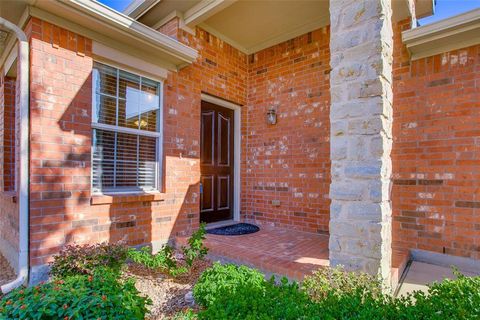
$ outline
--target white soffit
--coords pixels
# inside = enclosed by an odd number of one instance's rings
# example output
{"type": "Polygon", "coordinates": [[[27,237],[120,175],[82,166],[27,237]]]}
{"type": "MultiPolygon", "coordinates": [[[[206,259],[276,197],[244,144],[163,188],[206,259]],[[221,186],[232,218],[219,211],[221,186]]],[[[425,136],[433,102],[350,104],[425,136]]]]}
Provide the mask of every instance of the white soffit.
{"type": "Polygon", "coordinates": [[[402,32],[402,39],[411,54],[411,59],[414,60],[453,50],[475,45],[480,43],[480,8],[465,13],[427,25],[402,32]]]}
{"type": "Polygon", "coordinates": [[[265,0],[259,1],[239,0],[218,13],[205,20],[200,26],[248,54],[254,53],[277,44],[322,27],[329,24],[329,10],[328,1],[316,0],[286,0],[282,1],[274,0],[265,0]]]}

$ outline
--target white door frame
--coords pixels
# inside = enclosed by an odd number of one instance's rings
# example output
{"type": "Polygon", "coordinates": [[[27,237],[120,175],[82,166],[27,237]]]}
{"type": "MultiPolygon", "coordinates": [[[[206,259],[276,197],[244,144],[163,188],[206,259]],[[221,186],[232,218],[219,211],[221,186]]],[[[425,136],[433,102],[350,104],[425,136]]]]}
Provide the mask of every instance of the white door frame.
{"type": "Polygon", "coordinates": [[[240,171],[241,167],[240,163],[241,159],[241,106],[225,100],[203,93],[201,95],[201,100],[223,107],[230,109],[234,111],[234,178],[233,185],[234,183],[233,216],[233,221],[240,221],[240,192],[241,184],[240,171]]]}

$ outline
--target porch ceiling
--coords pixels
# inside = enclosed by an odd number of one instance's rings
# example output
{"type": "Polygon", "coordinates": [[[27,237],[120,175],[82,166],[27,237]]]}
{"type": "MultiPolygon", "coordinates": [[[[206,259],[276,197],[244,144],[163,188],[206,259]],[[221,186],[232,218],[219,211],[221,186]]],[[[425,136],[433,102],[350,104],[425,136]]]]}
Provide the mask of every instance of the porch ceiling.
{"type": "MultiPolygon", "coordinates": [[[[181,0],[136,0],[135,8],[150,7],[142,11],[130,8],[127,12],[133,17],[137,16],[139,21],[155,28],[160,26],[175,16],[179,17],[182,21],[181,26],[188,28],[199,26],[240,50],[248,54],[254,53],[266,48],[329,24],[329,0],[181,0]],[[133,9],[134,13],[129,13],[133,9]]],[[[393,4],[394,20],[406,19],[410,14],[408,0],[392,0],[393,4]]],[[[417,17],[431,15],[433,6],[433,0],[415,0],[417,17]]]]}
{"type": "Polygon", "coordinates": [[[307,1],[303,0],[289,1],[267,0],[259,1],[239,0],[222,11],[205,20],[200,26],[230,43],[248,54],[253,53],[266,48],[329,24],[329,7],[327,1],[315,0],[307,1]]]}

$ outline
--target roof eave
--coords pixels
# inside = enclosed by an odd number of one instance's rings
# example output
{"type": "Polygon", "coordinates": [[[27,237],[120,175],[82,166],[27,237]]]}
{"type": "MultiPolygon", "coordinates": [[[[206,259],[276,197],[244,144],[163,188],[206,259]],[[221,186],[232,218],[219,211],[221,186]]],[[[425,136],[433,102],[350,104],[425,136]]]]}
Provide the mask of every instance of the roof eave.
{"type": "Polygon", "coordinates": [[[402,32],[402,40],[407,47],[411,55],[412,60],[418,59],[453,50],[470,46],[475,45],[480,43],[480,9],[476,9],[447,19],[446,19],[427,25],[415,28],[402,32]]]}

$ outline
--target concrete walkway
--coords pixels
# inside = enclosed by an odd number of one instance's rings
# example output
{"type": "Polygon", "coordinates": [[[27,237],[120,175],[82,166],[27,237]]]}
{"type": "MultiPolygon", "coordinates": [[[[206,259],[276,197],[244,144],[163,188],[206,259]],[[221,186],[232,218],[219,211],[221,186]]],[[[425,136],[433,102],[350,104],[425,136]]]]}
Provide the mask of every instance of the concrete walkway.
{"type": "MultiPolygon", "coordinates": [[[[421,290],[425,292],[428,290],[428,285],[435,281],[439,282],[446,278],[451,279],[457,278],[453,273],[451,268],[425,263],[423,262],[413,261],[409,268],[405,277],[403,281],[400,285],[397,295],[399,296],[404,295],[409,292],[416,290],[421,290]]],[[[480,274],[458,270],[462,273],[467,276],[476,276],[480,275],[480,274]]]]}

